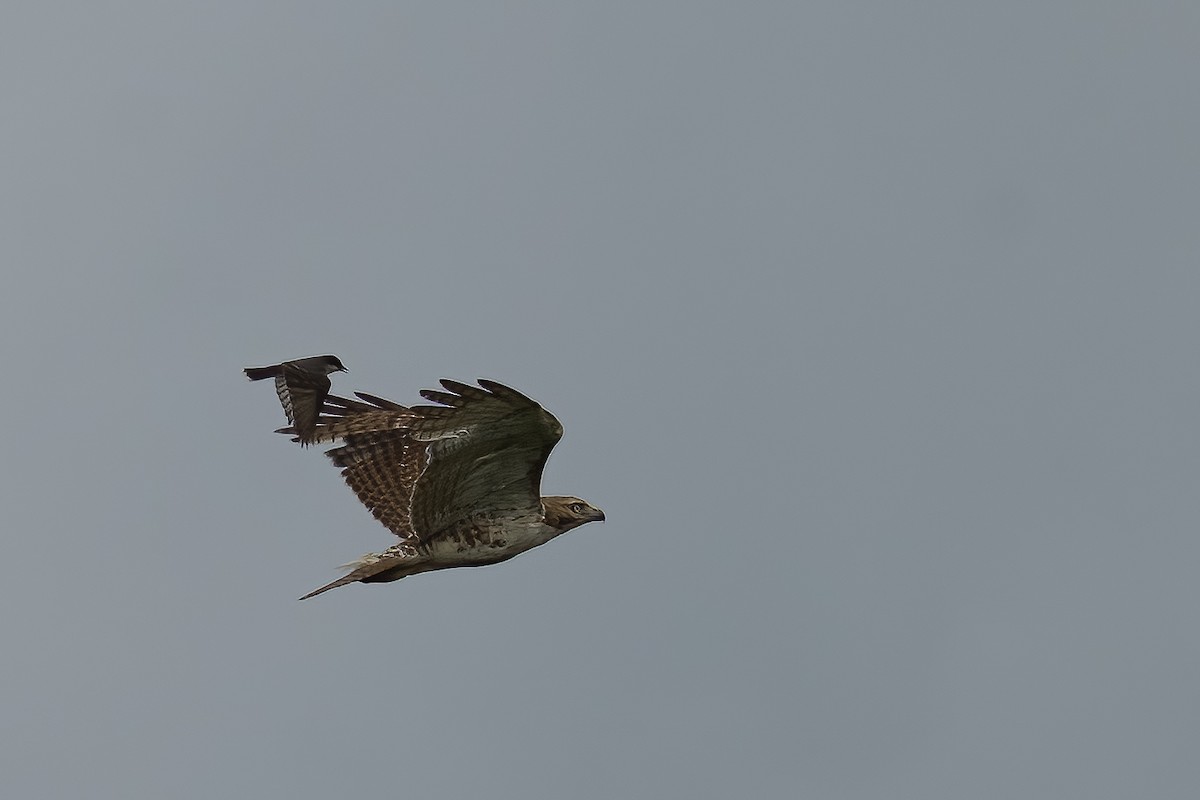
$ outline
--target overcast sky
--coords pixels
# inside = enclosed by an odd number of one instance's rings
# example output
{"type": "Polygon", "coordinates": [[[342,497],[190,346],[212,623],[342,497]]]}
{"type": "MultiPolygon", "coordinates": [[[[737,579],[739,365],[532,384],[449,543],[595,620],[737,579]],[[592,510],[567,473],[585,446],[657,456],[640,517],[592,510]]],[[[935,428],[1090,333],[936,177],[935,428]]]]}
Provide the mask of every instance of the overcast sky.
{"type": "Polygon", "coordinates": [[[0,340],[5,366],[0,622],[0,792],[11,798],[970,798],[1193,798],[1200,783],[1200,541],[1200,308],[1200,6],[1192,2],[816,3],[438,3],[7,3],[0,22],[0,340]],[[411,403],[440,377],[500,379],[544,403],[567,429],[545,472],[545,493],[579,494],[609,517],[503,565],[344,588],[301,604],[295,598],[338,576],[336,565],[393,543],[321,455],[273,434],[282,416],[270,386],[246,382],[240,368],[328,351],[350,367],[335,385],[411,403]]]}

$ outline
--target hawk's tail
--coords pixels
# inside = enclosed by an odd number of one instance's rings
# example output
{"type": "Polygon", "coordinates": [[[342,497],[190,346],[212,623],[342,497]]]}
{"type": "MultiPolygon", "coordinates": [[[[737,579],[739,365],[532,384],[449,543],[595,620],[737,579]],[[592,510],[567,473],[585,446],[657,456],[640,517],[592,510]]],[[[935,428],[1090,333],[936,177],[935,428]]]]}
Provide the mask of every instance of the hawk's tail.
{"type": "Polygon", "coordinates": [[[398,580],[410,574],[424,570],[406,559],[386,554],[368,554],[344,567],[352,570],[348,574],[305,595],[300,600],[308,599],[325,592],[355,582],[388,582],[398,580]]]}
{"type": "Polygon", "coordinates": [[[299,599],[302,600],[308,599],[328,591],[360,580],[360,576],[355,573],[350,573],[307,594],[299,599]]]}

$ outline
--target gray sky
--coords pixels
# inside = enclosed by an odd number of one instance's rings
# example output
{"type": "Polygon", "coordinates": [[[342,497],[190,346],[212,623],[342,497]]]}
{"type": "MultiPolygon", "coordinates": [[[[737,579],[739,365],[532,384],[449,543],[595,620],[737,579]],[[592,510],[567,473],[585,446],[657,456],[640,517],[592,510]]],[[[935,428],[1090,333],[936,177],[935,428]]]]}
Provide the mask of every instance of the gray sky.
{"type": "Polygon", "coordinates": [[[382,797],[474,798],[1192,798],[1200,781],[1198,336],[1200,332],[1199,6],[1192,2],[818,3],[7,3],[0,28],[0,244],[7,286],[0,299],[6,379],[0,615],[0,772],[6,796],[55,798],[382,797]],[[352,370],[335,384],[407,402],[440,377],[501,379],[545,403],[566,425],[543,489],[585,496],[609,517],[504,565],[344,589],[301,604],[294,598],[337,576],[336,565],[392,543],[321,456],[271,434],[281,415],[270,387],[245,382],[240,367],[330,351],[352,370]]]}

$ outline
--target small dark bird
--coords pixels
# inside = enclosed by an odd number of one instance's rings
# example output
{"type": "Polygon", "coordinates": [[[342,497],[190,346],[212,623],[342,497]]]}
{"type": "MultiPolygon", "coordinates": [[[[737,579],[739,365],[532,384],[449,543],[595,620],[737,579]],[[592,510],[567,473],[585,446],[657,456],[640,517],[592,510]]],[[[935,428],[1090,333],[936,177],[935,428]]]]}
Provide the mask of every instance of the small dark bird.
{"type": "Polygon", "coordinates": [[[293,427],[301,444],[305,446],[313,442],[317,420],[331,388],[330,373],[347,371],[338,358],[332,355],[322,355],[293,360],[270,366],[245,368],[244,372],[251,381],[274,378],[277,395],[289,422],[293,427]]]}

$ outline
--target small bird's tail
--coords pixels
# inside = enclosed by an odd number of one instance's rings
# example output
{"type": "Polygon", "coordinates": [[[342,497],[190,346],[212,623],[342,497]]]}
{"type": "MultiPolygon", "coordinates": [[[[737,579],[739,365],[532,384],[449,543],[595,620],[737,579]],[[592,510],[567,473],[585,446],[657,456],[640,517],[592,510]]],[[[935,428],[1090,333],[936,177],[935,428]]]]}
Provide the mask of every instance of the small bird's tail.
{"type": "Polygon", "coordinates": [[[255,381],[278,376],[281,371],[280,365],[263,367],[249,367],[244,369],[244,372],[251,381],[255,381]]]}

